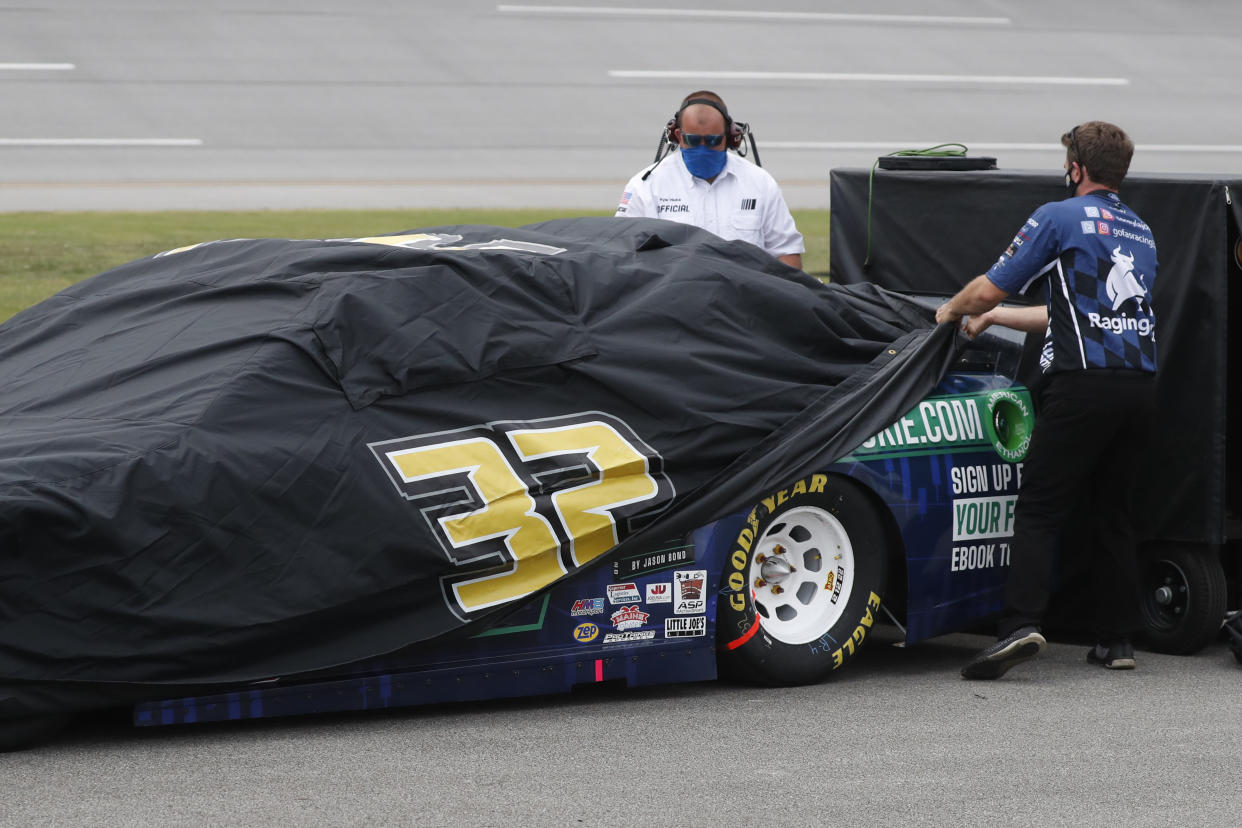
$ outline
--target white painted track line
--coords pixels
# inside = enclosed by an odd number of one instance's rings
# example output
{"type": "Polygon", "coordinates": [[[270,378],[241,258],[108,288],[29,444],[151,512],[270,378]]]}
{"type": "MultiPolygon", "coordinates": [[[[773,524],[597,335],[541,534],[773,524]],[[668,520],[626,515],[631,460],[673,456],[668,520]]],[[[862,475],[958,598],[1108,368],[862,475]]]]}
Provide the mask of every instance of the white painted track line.
{"type": "Polygon", "coordinates": [[[807,72],[718,71],[714,70],[608,70],[609,77],[631,79],[674,79],[839,82],[844,83],[897,83],[1023,85],[1112,86],[1127,86],[1130,82],[1127,78],[1018,75],[1012,76],[972,75],[894,74],[807,72]]]}
{"type": "Polygon", "coordinates": [[[0,71],[68,71],[76,69],[76,65],[72,63],[6,63],[0,62],[0,71]]]}
{"type": "Polygon", "coordinates": [[[675,18],[708,20],[791,22],[976,25],[981,26],[1004,26],[1012,24],[1008,17],[986,17],[812,12],[715,10],[709,9],[646,8],[521,5],[497,5],[499,13],[539,15],[675,18]]]}
{"type": "Polygon", "coordinates": [[[203,146],[203,139],[191,138],[4,138],[0,137],[0,147],[8,146],[13,147],[101,147],[112,146],[123,147],[146,146],[203,146]]]}

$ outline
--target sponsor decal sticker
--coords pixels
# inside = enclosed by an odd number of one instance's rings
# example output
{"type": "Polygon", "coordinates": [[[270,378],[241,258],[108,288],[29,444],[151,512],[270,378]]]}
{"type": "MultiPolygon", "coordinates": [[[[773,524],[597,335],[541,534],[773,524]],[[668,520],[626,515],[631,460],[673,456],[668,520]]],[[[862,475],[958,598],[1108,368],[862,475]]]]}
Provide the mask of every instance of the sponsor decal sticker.
{"type": "Polygon", "coordinates": [[[656,634],[655,630],[647,630],[643,631],[631,631],[605,634],[602,643],[604,644],[625,643],[649,640],[653,640],[656,634]]]}
{"type": "Polygon", "coordinates": [[[1084,206],[1084,212],[1087,217],[1094,218],[1100,218],[1100,212],[1098,208],[1094,206],[1084,206]]]}
{"type": "Polygon", "coordinates": [[[670,617],[665,619],[665,638],[684,637],[693,637],[706,636],[706,616],[692,616],[690,617],[670,617]]]}
{"type": "Polygon", "coordinates": [[[865,441],[851,455],[869,455],[896,448],[977,444],[986,444],[987,438],[979,409],[980,397],[948,398],[928,398],[897,422],[865,441]]]}
{"type": "Polygon", "coordinates": [[[706,570],[698,570],[682,571],[674,571],[674,613],[678,615],[691,615],[704,613],[706,609],[706,602],[704,598],[704,591],[706,580],[706,570]]]}
{"type": "Polygon", "coordinates": [[[950,564],[950,572],[962,572],[1008,566],[1010,557],[1010,544],[1002,539],[1010,537],[1013,533],[1014,508],[1021,482],[1022,463],[994,463],[955,466],[950,473],[953,495],[952,541],[950,564]],[[972,497],[956,497],[965,493],[972,497]]]}
{"type": "Polygon", "coordinates": [[[1101,208],[1100,211],[1100,217],[1108,221],[1114,221],[1114,216],[1108,209],[1101,208]]]}
{"type": "Polygon", "coordinates": [[[839,600],[845,580],[845,571],[843,565],[838,565],[834,578],[831,572],[827,583],[832,584],[835,580],[835,584],[832,589],[833,594],[829,602],[835,605],[839,600]]]}
{"type": "Polygon", "coordinates": [[[1010,543],[996,543],[976,544],[952,547],[951,558],[951,572],[956,572],[992,568],[999,566],[1008,566],[1010,561],[1010,543]]]}
{"type": "Polygon", "coordinates": [[[1095,222],[1087,220],[1081,222],[1081,226],[1083,234],[1095,234],[1096,228],[1095,222]]]}
{"type": "Polygon", "coordinates": [[[574,640],[580,643],[585,643],[590,642],[596,639],[601,631],[597,624],[587,622],[578,625],[574,630],[573,634],[574,640]]]}
{"type": "Polygon", "coordinates": [[[953,501],[953,541],[1004,537],[1013,536],[1014,512],[1017,496],[1012,494],[996,497],[985,497],[957,499],[953,501]]]}
{"type": "Polygon", "coordinates": [[[604,610],[604,598],[592,598],[590,599],[580,599],[576,600],[571,609],[570,615],[575,617],[597,615],[603,614],[604,610]]]}
{"type": "Polygon", "coordinates": [[[641,597],[635,583],[629,582],[630,583],[611,584],[606,587],[607,596],[610,604],[615,605],[630,603],[641,603],[641,597]]]}
{"type": "Polygon", "coordinates": [[[619,610],[612,613],[611,620],[614,627],[618,630],[627,630],[639,628],[646,624],[649,614],[642,611],[636,604],[635,606],[623,607],[619,610]]]}
{"type": "Polygon", "coordinates": [[[672,599],[672,588],[670,582],[660,582],[646,585],[646,604],[671,603],[672,599]]]}
{"type": "Polygon", "coordinates": [[[661,550],[620,560],[613,563],[613,579],[619,581],[660,570],[693,563],[694,557],[693,545],[661,550]]]}

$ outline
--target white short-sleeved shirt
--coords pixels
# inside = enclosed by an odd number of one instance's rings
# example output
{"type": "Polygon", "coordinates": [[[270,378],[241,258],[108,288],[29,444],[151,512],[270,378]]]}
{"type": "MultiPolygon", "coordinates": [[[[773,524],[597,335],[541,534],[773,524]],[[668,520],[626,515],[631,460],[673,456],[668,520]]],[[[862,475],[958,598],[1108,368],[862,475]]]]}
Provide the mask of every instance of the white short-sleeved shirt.
{"type": "Polygon", "coordinates": [[[711,182],[692,176],[686,167],[679,152],[673,152],[660,161],[643,181],[643,176],[650,167],[635,175],[627,184],[616,213],[617,217],[641,217],[658,218],[696,225],[725,239],[749,241],[775,257],[805,252],[803,237],[798,231],[778,185],[768,172],[733,153],[728,153],[725,169],[711,182]]]}

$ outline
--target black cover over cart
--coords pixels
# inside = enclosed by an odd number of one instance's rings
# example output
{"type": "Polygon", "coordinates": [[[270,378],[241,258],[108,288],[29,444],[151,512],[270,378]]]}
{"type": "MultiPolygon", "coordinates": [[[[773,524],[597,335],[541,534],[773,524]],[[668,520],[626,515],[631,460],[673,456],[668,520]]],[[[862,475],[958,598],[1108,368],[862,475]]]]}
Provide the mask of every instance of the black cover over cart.
{"type": "MultiPolygon", "coordinates": [[[[1242,387],[1242,337],[1229,329],[1242,301],[1242,249],[1238,240],[1242,214],[1242,178],[1135,174],[1127,178],[1120,195],[1153,229],[1161,265],[1154,291],[1159,343],[1159,411],[1142,487],[1139,533],[1147,542],[1148,565],[1144,583],[1144,608],[1153,645],[1171,651],[1194,651],[1215,635],[1226,603],[1226,585],[1216,552],[1237,589],[1242,559],[1235,553],[1242,507],[1239,418],[1228,416],[1242,387]]],[[[987,270],[1038,204],[1066,197],[1060,173],[1002,170],[940,171],[842,169],[831,171],[831,277],[838,284],[869,282],[897,290],[950,295],[975,276],[987,270]]]]}

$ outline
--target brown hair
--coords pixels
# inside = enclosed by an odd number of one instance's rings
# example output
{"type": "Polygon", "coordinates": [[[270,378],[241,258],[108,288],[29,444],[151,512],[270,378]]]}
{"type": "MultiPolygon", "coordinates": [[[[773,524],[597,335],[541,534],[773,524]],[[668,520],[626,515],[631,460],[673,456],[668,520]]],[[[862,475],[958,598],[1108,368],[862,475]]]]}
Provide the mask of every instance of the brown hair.
{"type": "Polygon", "coordinates": [[[1134,151],[1134,143],[1119,126],[1102,121],[1090,121],[1079,125],[1061,136],[1061,144],[1067,148],[1067,161],[1077,162],[1085,169],[1092,180],[1114,190],[1119,188],[1127,173],[1134,151]]]}

